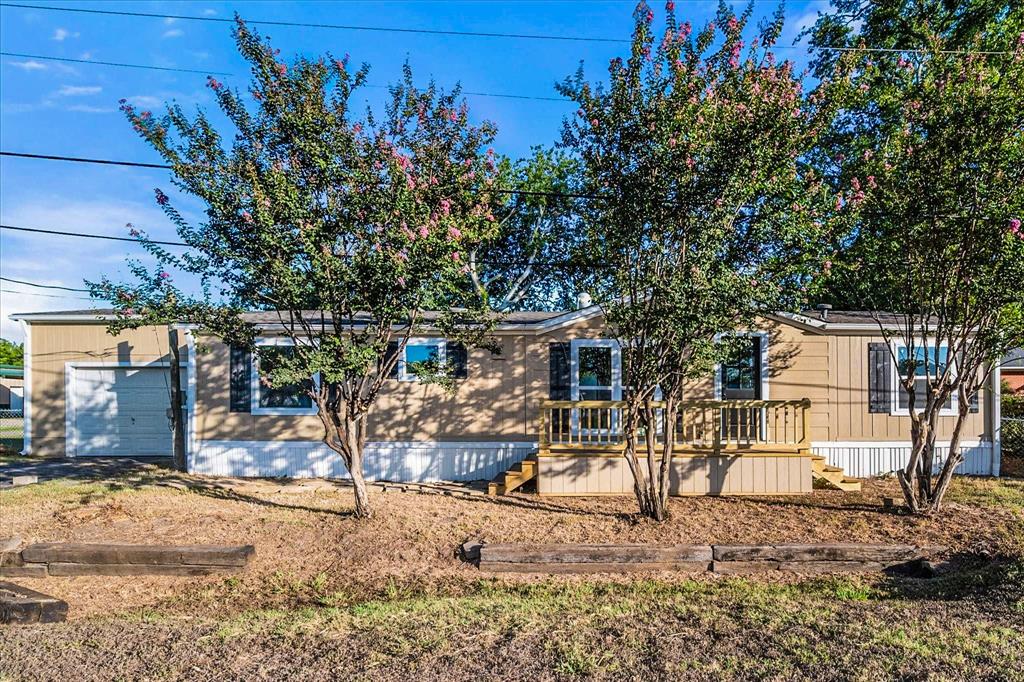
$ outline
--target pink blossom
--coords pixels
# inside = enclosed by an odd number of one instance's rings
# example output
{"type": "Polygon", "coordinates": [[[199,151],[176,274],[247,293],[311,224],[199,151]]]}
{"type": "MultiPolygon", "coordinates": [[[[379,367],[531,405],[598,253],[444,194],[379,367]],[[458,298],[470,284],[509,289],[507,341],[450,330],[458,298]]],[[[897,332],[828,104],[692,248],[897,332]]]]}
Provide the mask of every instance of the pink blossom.
{"type": "Polygon", "coordinates": [[[402,287],[404,288],[406,285],[406,281],[405,277],[401,276],[400,275],[397,279],[397,283],[402,287]]]}
{"type": "Polygon", "coordinates": [[[401,251],[395,254],[395,259],[403,262],[408,262],[408,255],[406,251],[401,251]]]}
{"type": "Polygon", "coordinates": [[[453,252],[451,255],[451,259],[455,262],[459,262],[460,260],[460,254],[457,252],[453,252]]]}
{"type": "Polygon", "coordinates": [[[1019,218],[1014,218],[1009,221],[1010,232],[1015,235],[1024,238],[1024,230],[1022,230],[1022,222],[1019,218]]]}
{"type": "Polygon", "coordinates": [[[208,87],[218,92],[223,86],[223,84],[211,76],[208,76],[207,83],[208,87]]]}
{"type": "Polygon", "coordinates": [[[440,202],[440,209],[443,216],[449,216],[451,207],[451,202],[447,199],[442,199],[440,202]]]}
{"type": "Polygon", "coordinates": [[[452,122],[456,122],[458,119],[458,115],[456,111],[452,109],[449,113],[449,117],[452,122]]]}
{"type": "Polygon", "coordinates": [[[872,175],[868,175],[866,179],[867,180],[867,184],[869,188],[873,189],[877,188],[877,184],[875,178],[876,177],[872,175]]]}
{"type": "Polygon", "coordinates": [[[666,11],[669,12],[673,12],[675,8],[675,4],[672,0],[668,0],[666,3],[666,11]]]}
{"type": "Polygon", "coordinates": [[[352,130],[353,134],[357,135],[361,133],[362,129],[362,128],[361,124],[357,123],[353,125],[352,130]]]}
{"type": "Polygon", "coordinates": [[[418,233],[421,238],[427,238],[429,235],[429,230],[428,226],[424,224],[419,227],[418,233]]]}
{"type": "Polygon", "coordinates": [[[156,189],[155,192],[156,198],[156,202],[161,206],[165,205],[169,202],[169,198],[160,189],[156,189]]]}
{"type": "Polygon", "coordinates": [[[590,122],[592,127],[597,127],[599,122],[598,123],[598,119],[595,118],[590,120],[592,121],[590,122]]]}
{"type": "Polygon", "coordinates": [[[160,273],[159,271],[158,277],[162,280],[169,280],[171,277],[171,275],[165,271],[161,271],[160,273]]]}
{"type": "Polygon", "coordinates": [[[692,170],[695,166],[696,164],[695,160],[691,157],[687,157],[686,161],[685,162],[688,168],[692,170]]]}
{"type": "Polygon", "coordinates": [[[449,235],[452,239],[457,241],[462,237],[462,233],[457,227],[451,226],[448,230],[449,235]]]}
{"type": "Polygon", "coordinates": [[[832,261],[827,259],[824,263],[824,268],[826,271],[831,269],[832,267],[832,261]]]}
{"type": "Polygon", "coordinates": [[[671,137],[668,141],[668,146],[671,148],[675,148],[677,144],[677,141],[675,137],[671,137]]]}
{"type": "Polygon", "coordinates": [[[277,71],[280,76],[285,76],[288,70],[287,64],[282,63],[277,64],[277,71]]]}
{"type": "Polygon", "coordinates": [[[870,149],[866,149],[863,153],[863,159],[866,161],[871,159],[873,155],[873,151],[870,149]]]}
{"type": "Polygon", "coordinates": [[[856,191],[860,190],[861,185],[858,179],[859,178],[854,177],[851,181],[851,187],[856,191]]]}
{"type": "Polygon", "coordinates": [[[251,214],[247,211],[243,211],[241,214],[242,219],[247,223],[252,223],[253,221],[251,214]]]}

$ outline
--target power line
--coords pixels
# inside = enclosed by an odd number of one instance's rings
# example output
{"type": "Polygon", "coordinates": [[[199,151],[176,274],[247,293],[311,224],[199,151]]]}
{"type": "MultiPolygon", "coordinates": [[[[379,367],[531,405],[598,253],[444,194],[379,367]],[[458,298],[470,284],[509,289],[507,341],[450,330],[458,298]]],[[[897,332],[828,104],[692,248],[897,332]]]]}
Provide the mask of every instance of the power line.
{"type": "MultiPolygon", "coordinates": [[[[246,20],[247,24],[258,25],[377,32],[385,32],[472,37],[521,39],[597,43],[632,43],[627,39],[542,34],[508,33],[409,28],[298,22],[276,20],[246,20]]],[[[7,7],[48,11],[102,15],[212,22],[233,24],[235,20],[230,18],[169,14],[44,6],[14,3],[0,3],[1,7],[7,7]]]]}
{"type": "Polygon", "coordinates": [[[54,285],[44,285],[0,276],[0,280],[16,284],[40,288],[64,290],[68,291],[90,293],[88,289],[73,288],[54,285]]]}
{"type": "MultiPolygon", "coordinates": [[[[229,72],[206,71],[191,69],[164,67],[159,66],[90,60],[7,52],[0,52],[0,56],[57,61],[128,68],[210,75],[232,76],[236,74],[229,72]]],[[[561,97],[482,92],[463,90],[462,94],[470,96],[558,102],[573,103],[569,98],[561,97]]],[[[387,89],[392,86],[376,84],[364,84],[364,87],[379,89],[387,89]]]]}
{"type": "MultiPolygon", "coordinates": [[[[519,39],[616,44],[632,44],[630,39],[560,35],[464,31],[412,28],[297,22],[278,20],[246,20],[247,24],[257,25],[358,31],[474,37],[519,39]]],[[[235,23],[233,18],[123,11],[44,6],[18,3],[0,3],[0,7],[6,7],[47,11],[142,18],[167,19],[221,23],[235,23]]],[[[775,45],[770,49],[805,49],[810,51],[894,53],[913,53],[930,54],[931,50],[908,48],[881,48],[871,47],[795,45],[775,45]]],[[[985,55],[1005,55],[1014,53],[1009,50],[938,50],[940,54],[985,55]]]]}
{"type": "Polygon", "coordinates": [[[181,68],[163,67],[151,65],[144,65],[94,60],[66,58],[62,57],[6,52],[0,52],[0,56],[55,61],[129,68],[188,73],[206,75],[216,75],[229,76],[234,74],[227,72],[220,72],[181,68]]]}
{"type": "MultiPolygon", "coordinates": [[[[160,164],[80,157],[0,151],[0,156],[41,160],[59,161],[116,166],[135,167],[165,170],[172,170],[172,165],[160,164]]],[[[523,190],[511,188],[493,188],[486,191],[501,194],[540,197],[576,199],[603,199],[601,195],[582,193],[553,192],[538,190],[523,190]]]]}
{"type": "Polygon", "coordinates": [[[48,298],[64,300],[77,300],[92,301],[96,299],[89,297],[84,297],[54,294],[47,294],[32,292],[20,291],[3,288],[0,288],[0,293],[4,293],[22,296],[28,296],[48,298]]]}
{"type": "MultiPolygon", "coordinates": [[[[5,225],[0,225],[0,229],[24,232],[84,238],[140,243],[140,240],[135,238],[72,232],[35,228],[5,225]]],[[[188,244],[176,242],[153,240],[146,240],[150,243],[160,245],[182,247],[188,248],[188,244]]]]}

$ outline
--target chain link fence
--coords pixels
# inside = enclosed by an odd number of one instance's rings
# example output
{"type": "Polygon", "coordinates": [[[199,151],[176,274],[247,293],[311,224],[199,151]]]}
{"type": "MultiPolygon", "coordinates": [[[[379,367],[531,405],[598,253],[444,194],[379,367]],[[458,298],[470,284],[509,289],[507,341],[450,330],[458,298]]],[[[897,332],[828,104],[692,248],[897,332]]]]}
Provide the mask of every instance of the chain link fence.
{"type": "Polygon", "coordinates": [[[17,454],[23,449],[23,412],[20,410],[10,410],[0,409],[0,454],[17,454]]]}

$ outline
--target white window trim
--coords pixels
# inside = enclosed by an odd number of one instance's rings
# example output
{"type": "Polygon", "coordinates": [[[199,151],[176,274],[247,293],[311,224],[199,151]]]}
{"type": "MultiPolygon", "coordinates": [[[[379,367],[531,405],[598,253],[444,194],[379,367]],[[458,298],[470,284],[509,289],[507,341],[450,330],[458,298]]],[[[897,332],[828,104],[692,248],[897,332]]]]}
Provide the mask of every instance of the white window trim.
{"type": "MultiPolygon", "coordinates": [[[[892,353],[890,358],[892,367],[890,393],[891,397],[890,404],[890,416],[903,417],[910,417],[909,409],[899,408],[899,396],[902,389],[901,380],[901,372],[896,359],[899,355],[899,350],[907,348],[907,344],[901,340],[892,340],[892,353]]],[[[940,408],[938,416],[956,416],[958,412],[958,395],[954,392],[950,398],[950,408],[940,408]]],[[[947,347],[947,362],[951,361],[947,345],[939,343],[938,348],[947,347]]],[[[930,343],[925,345],[925,353],[934,348],[934,344],[930,343]]],[[[951,372],[956,373],[955,364],[951,372]]]]}
{"type": "Polygon", "coordinates": [[[406,353],[409,346],[426,345],[435,345],[439,346],[438,361],[443,366],[447,361],[446,353],[447,349],[447,339],[438,337],[415,337],[407,340],[399,356],[397,364],[398,380],[405,382],[418,382],[422,383],[423,379],[415,374],[407,371],[407,362],[406,353]]]}
{"type": "Polygon", "coordinates": [[[570,341],[571,353],[570,369],[571,391],[571,400],[576,401],[580,400],[579,369],[579,360],[580,348],[585,347],[611,348],[611,384],[612,400],[622,400],[622,389],[621,350],[618,342],[612,339],[580,339],[570,341]]]}
{"type": "MultiPolygon", "coordinates": [[[[250,410],[252,415],[259,416],[315,415],[319,412],[315,402],[308,408],[260,407],[260,393],[261,385],[258,353],[254,352],[251,358],[251,401],[250,410]]],[[[255,340],[255,346],[277,346],[281,347],[294,346],[294,340],[287,337],[262,337],[255,340]]],[[[312,378],[315,386],[319,386],[320,376],[318,372],[312,378]]]]}

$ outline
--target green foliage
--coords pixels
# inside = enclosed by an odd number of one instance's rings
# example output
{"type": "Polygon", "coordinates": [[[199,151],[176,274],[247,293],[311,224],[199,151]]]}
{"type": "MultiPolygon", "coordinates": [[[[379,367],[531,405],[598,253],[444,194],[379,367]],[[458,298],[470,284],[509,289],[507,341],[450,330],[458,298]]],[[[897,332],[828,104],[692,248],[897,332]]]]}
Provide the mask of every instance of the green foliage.
{"type": "Polygon", "coordinates": [[[23,366],[24,358],[24,349],[23,344],[18,344],[5,339],[0,338],[0,365],[23,366]]]}
{"type": "Polygon", "coordinates": [[[901,384],[909,394],[915,452],[901,480],[914,479],[904,489],[912,510],[939,509],[942,493],[960,454],[949,458],[933,486],[934,432],[941,407],[957,395],[961,426],[968,412],[969,397],[987,382],[992,367],[1007,351],[1024,343],[1024,212],[1024,67],[1024,9],[998,2],[953,4],[931,0],[921,3],[875,3],[835,2],[836,11],[821,18],[810,34],[818,44],[866,44],[914,49],[907,52],[861,53],[841,66],[824,56],[816,63],[820,73],[844,73],[851,86],[843,92],[842,107],[813,161],[829,182],[861,203],[861,220],[839,243],[835,267],[816,283],[825,296],[844,307],[897,312],[900,328],[882,331],[907,345],[909,358],[924,347],[926,387],[915,384],[916,363],[901,365],[901,384]],[[950,362],[938,362],[938,345],[948,346],[950,362]],[[917,485],[920,494],[906,492],[917,485]]]}
{"type": "Polygon", "coordinates": [[[608,198],[586,203],[584,257],[593,273],[587,284],[604,309],[609,326],[624,348],[623,366],[634,402],[650,400],[658,387],[667,400],[680,399],[685,380],[705,376],[731,345],[716,342],[716,336],[753,324],[758,314],[799,307],[807,281],[822,265],[825,253],[819,250],[839,213],[832,189],[801,162],[833,115],[827,83],[805,97],[802,81],[789,62],[777,63],[770,50],[782,28],[781,11],[748,47],[741,37],[751,9],[737,17],[726,5],[720,6],[716,20],[694,35],[688,22],[679,25],[669,2],[665,35],[657,39],[652,30],[653,13],[644,3],[637,8],[631,54],[628,60],[613,59],[609,67],[610,87],[586,82],[581,70],[559,88],[580,105],[576,116],[565,124],[563,139],[581,157],[585,190],[608,198]]]}
{"type": "Polygon", "coordinates": [[[500,185],[519,188],[523,192],[504,196],[507,200],[494,210],[500,217],[500,232],[496,238],[483,244],[471,254],[471,272],[476,290],[496,310],[524,309],[528,310],[567,309],[575,306],[573,283],[576,273],[567,257],[579,243],[580,228],[576,217],[577,201],[573,198],[579,170],[577,161],[562,151],[535,147],[531,157],[516,162],[504,161],[499,165],[500,185]]]}

